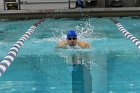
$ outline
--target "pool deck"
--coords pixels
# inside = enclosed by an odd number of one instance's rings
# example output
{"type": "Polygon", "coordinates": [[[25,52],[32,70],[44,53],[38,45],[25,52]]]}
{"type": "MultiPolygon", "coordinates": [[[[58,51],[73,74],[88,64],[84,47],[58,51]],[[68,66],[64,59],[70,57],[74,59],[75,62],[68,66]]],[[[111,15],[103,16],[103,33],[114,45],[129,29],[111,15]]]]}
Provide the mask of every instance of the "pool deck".
{"type": "Polygon", "coordinates": [[[117,17],[134,16],[140,16],[140,7],[127,7],[123,8],[88,8],[80,9],[82,8],[70,9],[54,9],[38,10],[6,10],[4,11],[5,10],[0,10],[0,19],[32,19],[49,18],[73,18],[90,17],[117,17]]]}

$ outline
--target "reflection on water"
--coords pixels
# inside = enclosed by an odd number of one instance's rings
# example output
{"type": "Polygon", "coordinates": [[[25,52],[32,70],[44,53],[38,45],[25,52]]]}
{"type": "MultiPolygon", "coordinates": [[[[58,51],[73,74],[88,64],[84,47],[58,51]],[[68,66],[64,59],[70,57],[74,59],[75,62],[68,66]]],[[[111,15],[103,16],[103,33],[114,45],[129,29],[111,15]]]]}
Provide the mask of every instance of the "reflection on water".
{"type": "Polygon", "coordinates": [[[72,61],[72,65],[73,69],[72,72],[72,93],[92,93],[92,78],[90,73],[90,69],[86,66],[90,66],[89,61],[88,63],[89,59],[86,54],[85,58],[84,56],[75,55],[71,55],[72,61]],[[83,60],[85,64],[81,64],[83,63],[83,60]],[[88,65],[85,65],[86,64],[88,65]]]}
{"type": "Polygon", "coordinates": [[[68,64],[68,69],[71,75],[71,79],[72,85],[71,83],[72,89],[72,93],[92,93],[92,78],[90,70],[91,71],[92,58],[91,60],[91,52],[90,54],[89,50],[79,49],[73,50],[75,49],[64,49],[60,51],[59,50],[58,55],[61,57],[65,59],[65,63],[68,64]]]}
{"type": "Polygon", "coordinates": [[[90,61],[89,63],[90,60],[88,56],[86,55],[78,55],[72,54],[74,55],[70,55],[69,58],[70,59],[71,57],[71,62],[70,62],[72,69],[71,68],[72,83],[72,93],[92,93],[92,78],[90,72],[90,67],[89,69],[90,63],[89,65],[90,61]]]}

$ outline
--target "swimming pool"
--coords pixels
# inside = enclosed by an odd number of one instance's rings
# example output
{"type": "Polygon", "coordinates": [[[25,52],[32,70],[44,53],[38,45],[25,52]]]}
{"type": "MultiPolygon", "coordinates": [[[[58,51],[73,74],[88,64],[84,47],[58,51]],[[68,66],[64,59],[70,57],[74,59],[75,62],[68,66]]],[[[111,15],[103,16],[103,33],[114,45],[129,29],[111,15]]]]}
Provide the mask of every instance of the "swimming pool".
{"type": "MultiPolygon", "coordinates": [[[[81,19],[46,19],[42,24],[37,27],[35,31],[25,43],[18,53],[18,54],[14,61],[8,69],[2,76],[0,79],[0,92],[3,93],[138,93],[140,90],[140,77],[139,79],[140,74],[139,70],[140,66],[139,61],[140,56],[140,52],[138,48],[130,41],[123,36],[113,22],[107,18],[83,18],[81,19]],[[70,49],[56,49],[54,48],[58,41],[63,38],[68,29],[77,29],[80,39],[87,42],[91,44],[92,47],[89,49],[78,49],[74,50],[70,49]]],[[[0,21],[0,59],[2,60],[6,55],[10,48],[28,29],[31,26],[38,20],[19,20],[17,21],[0,21]]],[[[139,39],[140,39],[139,33],[140,23],[139,24],[140,19],[133,19],[129,17],[124,18],[115,18],[131,33],[139,39]]]]}

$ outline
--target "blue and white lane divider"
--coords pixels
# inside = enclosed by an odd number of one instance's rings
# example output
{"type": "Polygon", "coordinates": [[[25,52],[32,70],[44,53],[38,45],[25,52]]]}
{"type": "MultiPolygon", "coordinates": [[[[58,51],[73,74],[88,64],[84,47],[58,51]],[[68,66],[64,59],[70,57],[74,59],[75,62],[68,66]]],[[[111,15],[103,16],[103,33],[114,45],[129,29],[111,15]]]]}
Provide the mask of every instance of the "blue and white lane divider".
{"type": "Polygon", "coordinates": [[[116,20],[112,18],[109,19],[112,20],[123,34],[123,35],[135,44],[138,48],[139,50],[140,48],[140,40],[139,40],[135,37],[129,32],[116,20]]]}
{"type": "Polygon", "coordinates": [[[40,20],[34,24],[34,25],[29,28],[27,32],[25,32],[25,34],[14,44],[12,46],[7,54],[7,56],[5,56],[5,57],[0,63],[0,78],[2,75],[10,65],[13,61],[17,54],[20,47],[23,46],[24,43],[30,36],[34,31],[39,24],[42,24],[40,23],[45,21],[45,19],[42,19],[40,20]]]}

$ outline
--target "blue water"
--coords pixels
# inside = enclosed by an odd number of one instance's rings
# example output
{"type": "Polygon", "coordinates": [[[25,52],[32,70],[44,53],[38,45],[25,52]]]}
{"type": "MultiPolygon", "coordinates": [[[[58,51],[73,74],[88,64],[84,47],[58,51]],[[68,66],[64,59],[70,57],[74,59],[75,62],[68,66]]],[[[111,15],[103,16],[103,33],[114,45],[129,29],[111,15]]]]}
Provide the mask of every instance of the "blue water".
{"type": "MultiPolygon", "coordinates": [[[[139,93],[140,89],[140,71],[139,73],[140,63],[139,59],[140,57],[140,51],[132,42],[125,38],[115,25],[107,18],[85,18],[81,19],[48,19],[40,25],[37,28],[30,38],[25,42],[23,47],[21,47],[19,52],[17,56],[11,65],[2,76],[0,79],[0,93],[139,93]],[[74,50],[70,49],[56,49],[54,48],[57,42],[61,40],[69,29],[76,29],[78,33],[80,40],[85,41],[91,44],[91,49],[78,49],[74,50]]],[[[12,45],[38,20],[18,20],[14,21],[0,21],[0,61],[4,58],[12,45]]],[[[129,17],[124,18],[115,18],[131,33],[139,39],[140,39],[140,23],[140,19],[133,19],[129,17]]]]}

